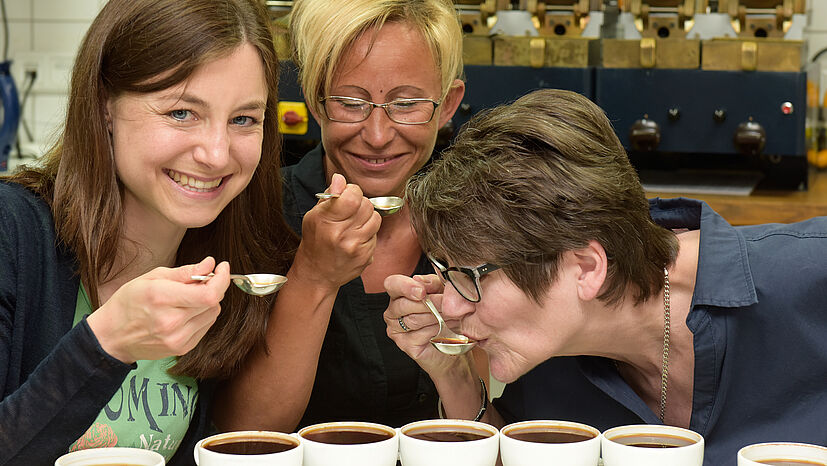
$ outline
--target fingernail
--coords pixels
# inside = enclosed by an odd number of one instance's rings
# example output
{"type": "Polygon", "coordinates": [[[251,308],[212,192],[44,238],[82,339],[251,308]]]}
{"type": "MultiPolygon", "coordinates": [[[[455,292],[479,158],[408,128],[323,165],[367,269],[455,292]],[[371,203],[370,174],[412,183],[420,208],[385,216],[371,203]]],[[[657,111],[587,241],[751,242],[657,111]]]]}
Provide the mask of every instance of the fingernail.
{"type": "Polygon", "coordinates": [[[416,287],[412,289],[412,293],[414,297],[415,298],[419,299],[423,299],[425,295],[424,289],[421,287],[416,287]]]}

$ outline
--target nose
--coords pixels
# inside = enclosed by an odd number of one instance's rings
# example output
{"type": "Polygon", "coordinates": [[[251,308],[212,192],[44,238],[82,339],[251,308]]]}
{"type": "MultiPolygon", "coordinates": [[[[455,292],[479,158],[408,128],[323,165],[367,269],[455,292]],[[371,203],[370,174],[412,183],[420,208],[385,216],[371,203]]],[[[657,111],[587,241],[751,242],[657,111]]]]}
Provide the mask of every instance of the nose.
{"type": "Polygon", "coordinates": [[[386,147],[394,138],[396,130],[394,122],[389,118],[384,108],[379,107],[375,107],[369,116],[363,123],[361,134],[364,141],[370,146],[374,148],[379,149],[386,147]]]}
{"type": "Polygon", "coordinates": [[[229,130],[226,124],[207,125],[202,133],[194,151],[193,157],[195,161],[211,168],[220,168],[226,166],[230,157],[230,141],[229,130]]]}
{"type": "Polygon", "coordinates": [[[475,311],[475,305],[460,295],[451,284],[446,284],[443,292],[442,307],[441,312],[444,319],[449,320],[460,320],[467,315],[475,311]]]}

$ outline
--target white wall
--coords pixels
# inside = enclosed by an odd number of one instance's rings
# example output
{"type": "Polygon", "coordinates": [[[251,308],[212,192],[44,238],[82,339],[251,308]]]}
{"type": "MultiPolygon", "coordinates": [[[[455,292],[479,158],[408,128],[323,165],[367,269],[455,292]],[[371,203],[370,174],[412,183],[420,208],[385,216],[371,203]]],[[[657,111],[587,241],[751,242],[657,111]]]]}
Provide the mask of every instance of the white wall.
{"type": "Polygon", "coordinates": [[[812,59],[814,55],[827,46],[827,0],[808,0],[809,23],[805,30],[805,35],[808,39],[808,47],[809,59],[812,59]]]}
{"type": "MultiPolygon", "coordinates": [[[[808,61],[812,61],[816,54],[827,48],[827,0],[808,0],[808,23],[804,34],[808,42],[808,61]]],[[[819,103],[823,104],[827,95],[827,52],[820,54],[819,61],[821,70],[820,77],[820,86],[819,103]]]]}
{"type": "MultiPolygon", "coordinates": [[[[29,139],[22,126],[19,133],[24,153],[41,153],[47,144],[53,140],[55,130],[61,123],[64,113],[69,75],[75,54],[86,31],[106,0],[5,0],[6,11],[9,28],[9,46],[8,55],[12,62],[12,71],[18,91],[22,93],[28,81],[25,71],[37,70],[37,77],[31,92],[22,111],[22,117],[31,131],[33,140],[29,139]]],[[[0,35],[0,46],[4,46],[2,34],[0,35]]]]}

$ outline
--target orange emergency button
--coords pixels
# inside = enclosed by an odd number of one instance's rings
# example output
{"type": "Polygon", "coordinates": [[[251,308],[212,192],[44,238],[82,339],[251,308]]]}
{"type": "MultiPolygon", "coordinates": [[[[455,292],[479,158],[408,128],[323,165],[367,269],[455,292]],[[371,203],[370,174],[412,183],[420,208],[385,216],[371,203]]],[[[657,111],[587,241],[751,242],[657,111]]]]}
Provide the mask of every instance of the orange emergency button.
{"type": "Polygon", "coordinates": [[[287,134],[306,134],[308,127],[308,112],[304,102],[298,102],[282,101],[278,103],[278,128],[280,133],[287,134]]]}

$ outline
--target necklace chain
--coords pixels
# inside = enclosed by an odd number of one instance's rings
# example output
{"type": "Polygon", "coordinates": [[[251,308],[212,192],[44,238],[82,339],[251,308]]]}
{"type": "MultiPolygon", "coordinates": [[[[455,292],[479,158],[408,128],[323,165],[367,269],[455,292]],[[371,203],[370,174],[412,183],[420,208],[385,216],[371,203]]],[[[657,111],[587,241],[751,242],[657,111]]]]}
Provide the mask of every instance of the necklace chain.
{"type": "Polygon", "coordinates": [[[660,420],[664,422],[667,397],[668,371],[669,346],[670,336],[670,294],[669,275],[668,270],[664,267],[664,325],[663,348],[662,360],[661,381],[660,420]]]}

